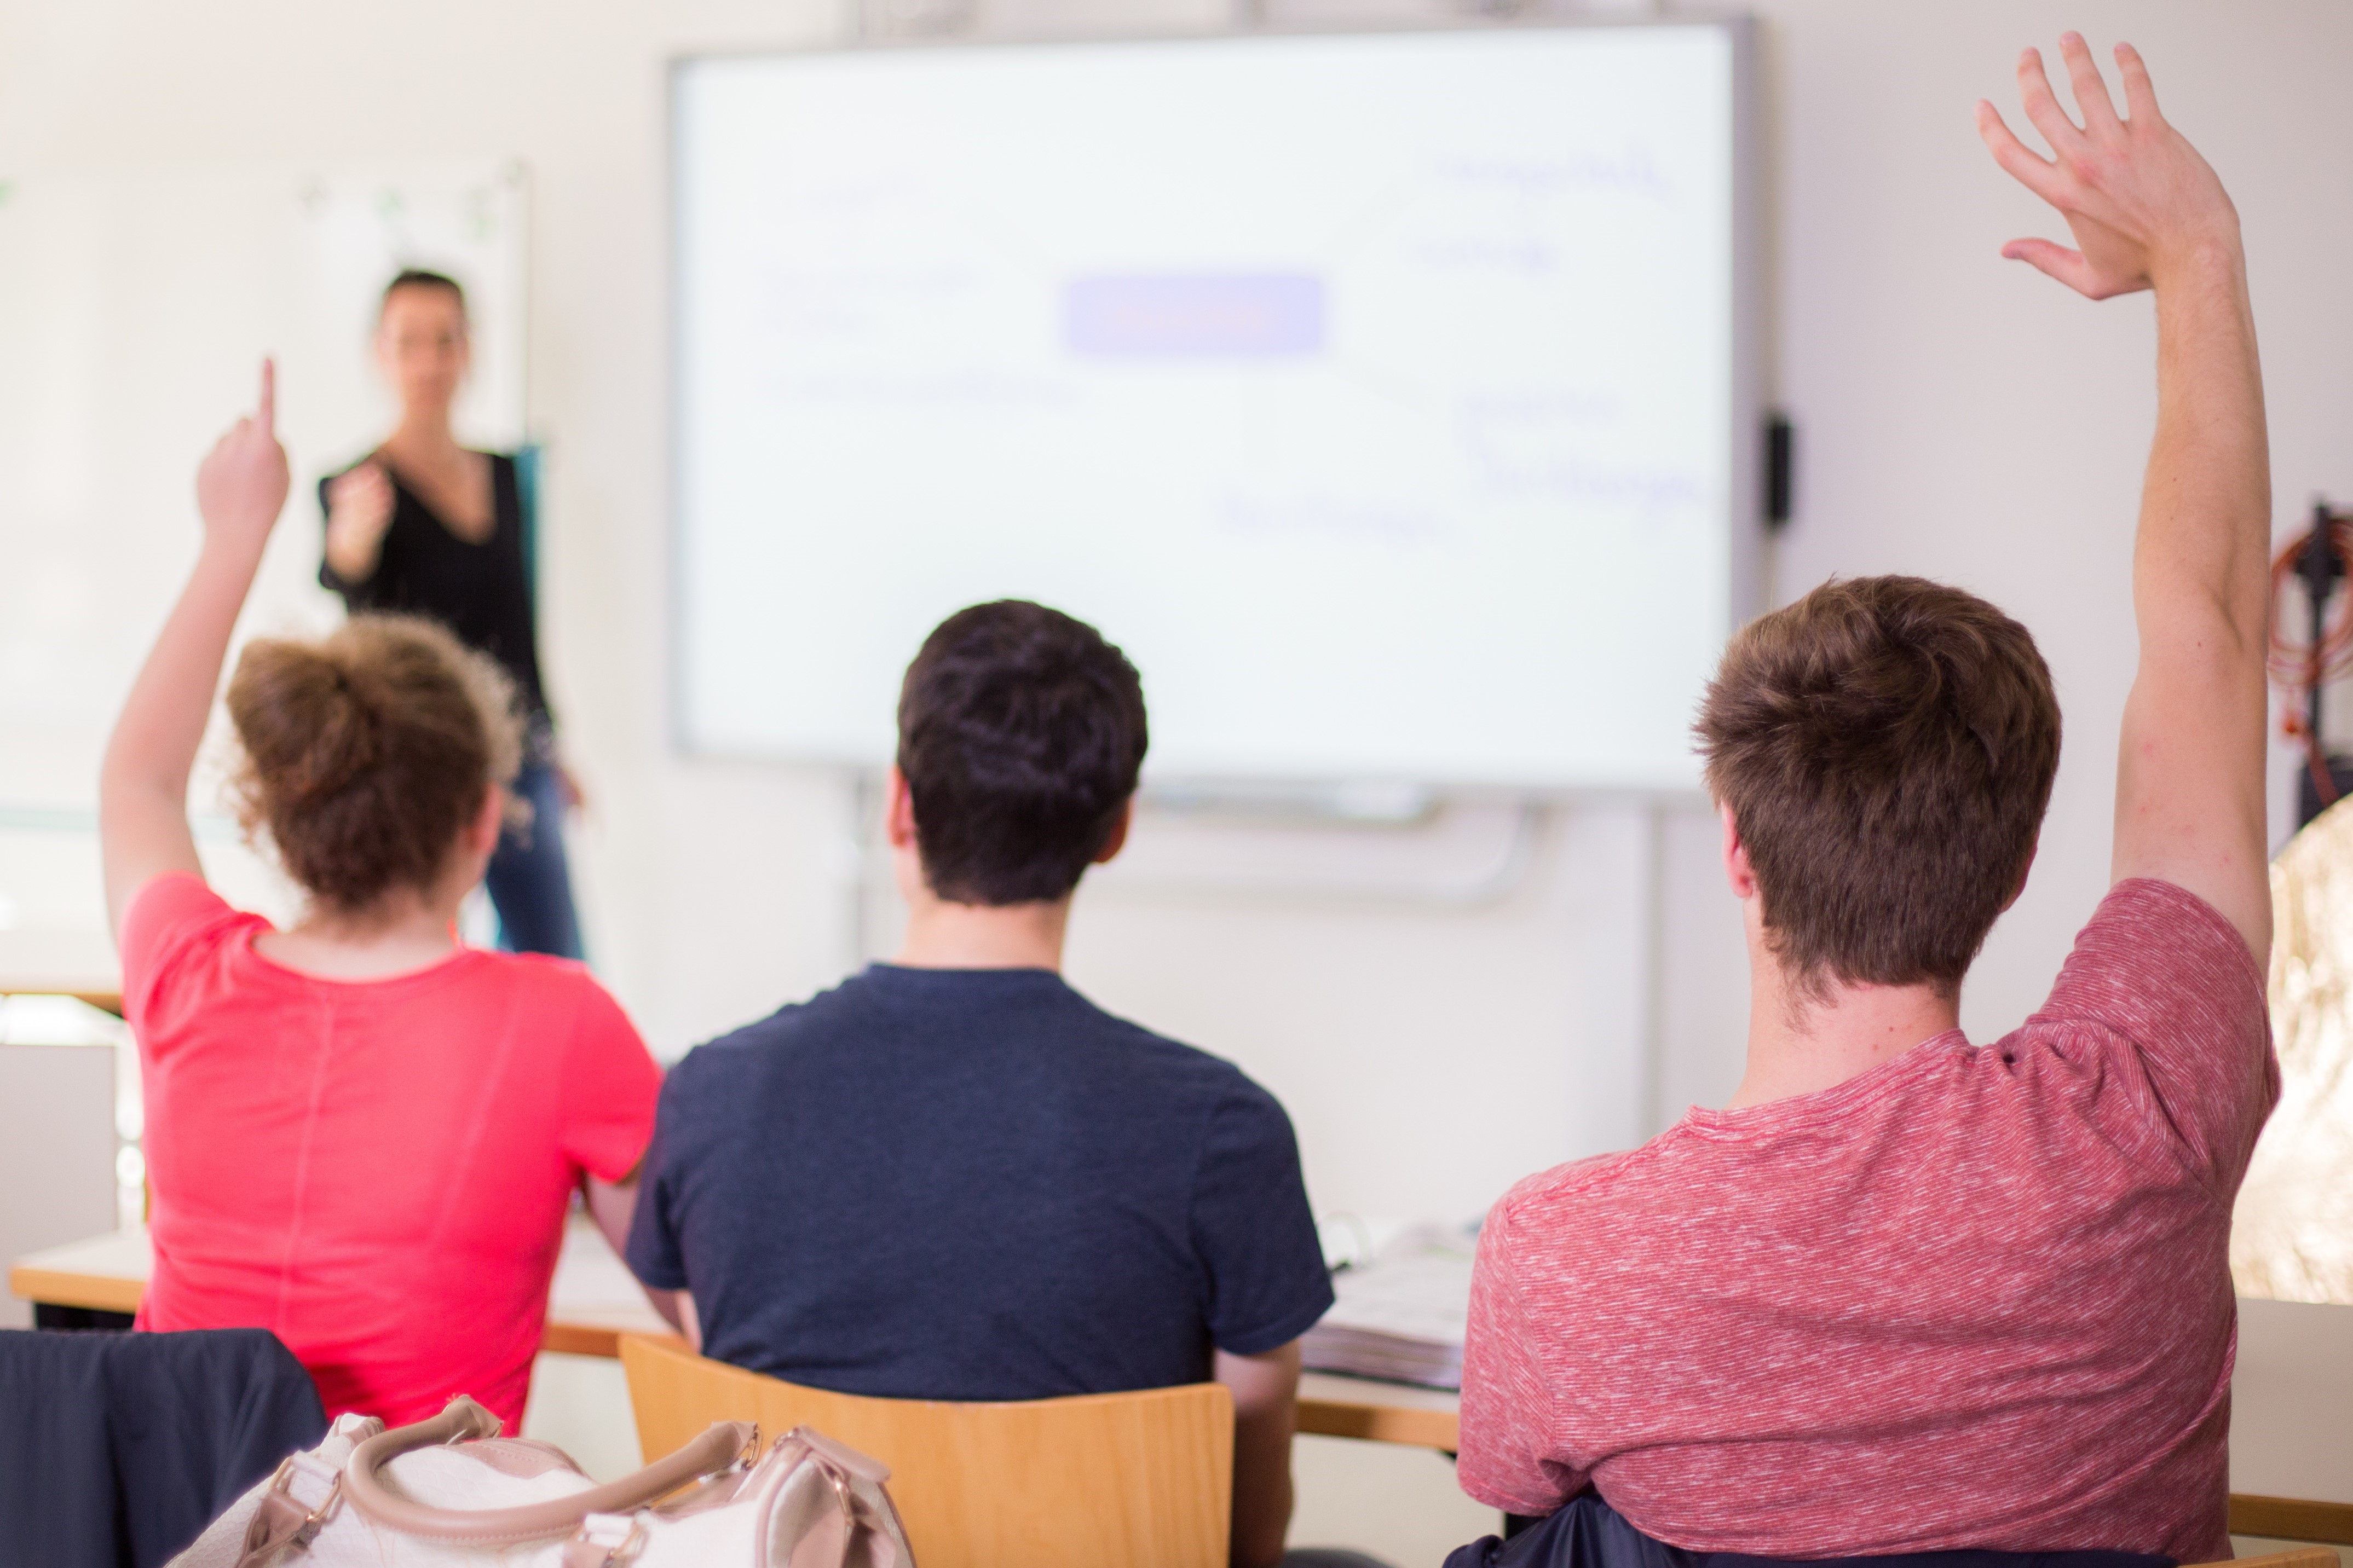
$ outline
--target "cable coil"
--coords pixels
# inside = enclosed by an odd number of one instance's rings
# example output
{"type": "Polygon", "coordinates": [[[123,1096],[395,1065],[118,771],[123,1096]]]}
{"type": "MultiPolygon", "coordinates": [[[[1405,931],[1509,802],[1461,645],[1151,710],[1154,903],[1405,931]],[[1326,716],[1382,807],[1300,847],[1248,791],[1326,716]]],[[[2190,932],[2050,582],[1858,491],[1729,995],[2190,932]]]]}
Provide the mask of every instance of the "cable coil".
{"type": "Polygon", "coordinates": [[[2335,593],[2334,584],[2353,560],[2353,513],[2332,512],[2323,503],[2315,507],[2312,529],[2290,540],[2275,555],[2271,567],[2271,616],[2266,665],[2271,682],[2287,697],[2282,721],[2282,734],[2302,742],[2316,797],[2324,807],[2336,802],[2339,795],[2318,729],[2318,692],[2323,687],[2353,672],[2353,593],[2335,593]],[[2286,629],[2288,584],[2303,583],[2314,622],[2311,637],[2299,642],[2286,629]],[[2306,560],[2323,530],[2328,556],[2316,563],[2306,560]]]}

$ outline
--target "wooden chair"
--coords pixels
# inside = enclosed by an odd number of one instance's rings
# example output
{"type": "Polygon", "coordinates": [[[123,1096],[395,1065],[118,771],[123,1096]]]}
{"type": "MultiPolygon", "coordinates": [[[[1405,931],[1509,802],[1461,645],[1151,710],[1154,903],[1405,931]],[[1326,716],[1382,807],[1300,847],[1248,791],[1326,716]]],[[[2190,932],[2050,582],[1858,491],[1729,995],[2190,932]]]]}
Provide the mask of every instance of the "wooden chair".
{"type": "Polygon", "coordinates": [[[968,1404],[862,1397],[801,1386],[694,1355],[674,1342],[625,1335],[619,1345],[642,1450],[649,1459],[670,1453],[718,1420],[753,1420],[765,1441],[804,1424],[884,1462],[892,1471],[889,1484],[921,1568],[1099,1568],[1107,1563],[1151,1563],[1156,1568],[1224,1568],[1228,1562],[1234,1419],[1229,1391],[1217,1384],[1028,1402],[968,1404]]]}
{"type": "Polygon", "coordinates": [[[2342,1568],[2337,1553],[2332,1548],[2316,1545],[2248,1558],[2232,1560],[2211,1564],[2189,1565],[2189,1568],[2342,1568]]]}
{"type": "Polygon", "coordinates": [[[2233,1493],[2229,1496],[2228,1528],[2232,1535],[2290,1541],[2353,1545],[2353,1503],[2284,1498],[2263,1495],[2233,1493]]]}

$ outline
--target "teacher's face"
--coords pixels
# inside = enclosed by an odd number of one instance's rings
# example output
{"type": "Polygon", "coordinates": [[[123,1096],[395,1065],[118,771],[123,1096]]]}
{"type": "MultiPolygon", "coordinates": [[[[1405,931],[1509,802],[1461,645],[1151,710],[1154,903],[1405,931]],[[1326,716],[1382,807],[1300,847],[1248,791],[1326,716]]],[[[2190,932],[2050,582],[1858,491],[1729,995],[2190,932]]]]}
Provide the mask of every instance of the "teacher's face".
{"type": "Polygon", "coordinates": [[[408,415],[447,413],[470,363],[467,324],[459,300],[445,288],[411,286],[395,289],[385,302],[376,343],[379,364],[408,415]]]}

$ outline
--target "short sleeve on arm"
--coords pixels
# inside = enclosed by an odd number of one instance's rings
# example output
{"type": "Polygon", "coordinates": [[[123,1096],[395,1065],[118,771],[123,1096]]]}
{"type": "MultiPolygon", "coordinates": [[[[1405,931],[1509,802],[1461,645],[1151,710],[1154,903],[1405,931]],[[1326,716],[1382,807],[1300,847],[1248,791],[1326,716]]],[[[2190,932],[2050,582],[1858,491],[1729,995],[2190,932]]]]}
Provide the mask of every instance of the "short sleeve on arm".
{"type": "Polygon", "coordinates": [[[658,1289],[677,1290],[690,1288],[675,1215],[678,1194],[676,1173],[671,1169],[672,1156],[678,1145],[678,1078],[675,1072],[662,1089],[655,1130],[645,1157],[638,1200],[626,1248],[626,1262],[640,1282],[658,1289]]]}
{"type": "Polygon", "coordinates": [[[2242,1176],[2255,1137],[2279,1093],[2278,1066],[2271,1043],[2264,979],[2239,932],[2213,908],[2186,889],[2161,880],[2137,878],[2116,885],[2081,934],[2047,1002],[2028,1027],[2089,1027],[2132,1052],[2158,1114],[2211,1178],[2232,1186],[2242,1176]]]}
{"type": "Polygon", "coordinates": [[[227,943],[267,922],[231,907],[200,878],[180,871],[154,877],[135,891],[124,915],[119,937],[125,1018],[143,1043],[167,1038],[173,1019],[186,1007],[202,1003],[211,960],[227,943]]]}
{"type": "Polygon", "coordinates": [[[1257,1085],[1246,1083],[1222,1099],[1211,1113],[1194,1186],[1192,1226],[1194,1244],[1206,1267],[1209,1289],[1208,1321],[1212,1342],[1219,1349],[1235,1355],[1260,1355],[1297,1339],[1327,1311],[1335,1299],[1304,1187],[1293,1131],[1280,1104],[1257,1085]]]}
{"type": "Polygon", "coordinates": [[[1548,1458],[1554,1393],[1546,1378],[1513,1265],[1507,1196],[1492,1211],[1479,1240],[1466,1331],[1461,1408],[1458,1482],[1469,1497],[1508,1512],[1530,1516],[1548,1514],[1585,1486],[1586,1476],[1548,1458]]]}
{"type": "Polygon", "coordinates": [[[608,993],[584,974],[572,1047],[565,1063],[565,1113],[560,1143],[566,1159],[598,1180],[617,1184],[638,1168],[652,1133],[662,1074],[632,1024],[608,993]]]}

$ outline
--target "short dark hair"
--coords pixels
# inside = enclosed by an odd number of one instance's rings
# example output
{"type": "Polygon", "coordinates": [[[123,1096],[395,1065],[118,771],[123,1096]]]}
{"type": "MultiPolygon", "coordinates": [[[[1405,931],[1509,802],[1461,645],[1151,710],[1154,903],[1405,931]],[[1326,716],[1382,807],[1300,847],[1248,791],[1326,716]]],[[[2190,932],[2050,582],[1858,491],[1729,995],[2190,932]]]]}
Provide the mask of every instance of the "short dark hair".
{"type": "Polygon", "coordinates": [[[380,314],[396,292],[405,288],[423,288],[444,289],[453,296],[462,317],[468,309],[464,288],[454,279],[438,271],[422,268],[408,268],[401,269],[385,287],[380,299],[380,314]]]}
{"type": "Polygon", "coordinates": [[[1711,795],[1730,811],[1757,882],[1764,924],[1776,958],[1816,997],[1831,983],[1932,985],[1950,996],[2026,873],[2061,753],[2061,718],[2048,669],[2027,628],[1977,595],[1912,576],[1879,576],[1826,583],[1793,604],[1748,623],[1728,644],[1696,723],[1711,795]]]}
{"type": "Polygon", "coordinates": [[[957,611],[931,633],[906,672],[899,706],[898,766],[909,787],[923,876],[935,895],[954,902],[995,906],[1061,899],[1108,844],[1137,784],[1148,735],[1140,678],[1122,652],[1084,622],[1033,603],[1007,599],[957,611]]]}

